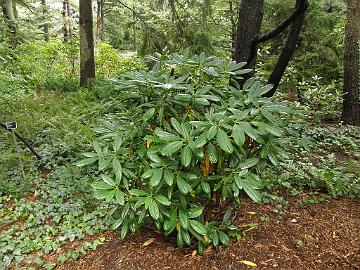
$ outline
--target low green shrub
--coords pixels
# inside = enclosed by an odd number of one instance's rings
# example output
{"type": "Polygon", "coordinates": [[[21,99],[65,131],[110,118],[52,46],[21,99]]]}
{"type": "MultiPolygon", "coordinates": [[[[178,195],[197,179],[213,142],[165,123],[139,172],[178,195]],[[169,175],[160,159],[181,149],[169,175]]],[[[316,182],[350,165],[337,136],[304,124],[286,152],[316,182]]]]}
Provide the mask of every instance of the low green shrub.
{"type": "Polygon", "coordinates": [[[95,56],[96,70],[97,77],[101,79],[106,78],[117,78],[121,74],[130,71],[144,69],[145,67],[142,61],[137,57],[135,53],[128,52],[126,53],[121,53],[110,45],[105,43],[99,43],[96,52],[95,56]]]}
{"type": "Polygon", "coordinates": [[[87,158],[78,162],[78,166],[85,166],[98,162],[98,169],[102,174],[102,180],[92,184],[97,198],[105,200],[114,207],[110,213],[113,218],[113,229],[121,228],[121,238],[125,237],[129,231],[135,232],[145,223],[152,223],[167,236],[177,232],[177,246],[191,245],[194,241],[198,243],[198,250],[201,255],[206,245],[229,245],[229,237],[236,234],[236,227],[231,224],[231,209],[223,210],[215,214],[215,209],[221,202],[234,201],[239,203],[242,194],[246,194],[256,202],[261,202],[261,191],[263,183],[259,177],[260,173],[269,166],[275,166],[286,154],[283,148],[287,144],[286,129],[279,115],[288,112],[288,107],[261,96],[271,89],[270,85],[264,86],[254,79],[247,80],[241,90],[236,83],[229,84],[230,78],[235,79],[250,71],[242,69],[246,63],[238,64],[212,56],[207,58],[205,54],[191,55],[187,52],[182,55],[158,55],[150,58],[156,62],[151,70],[126,73],[115,83],[119,92],[118,100],[124,105],[119,112],[105,121],[104,126],[94,130],[101,136],[94,144],[94,152],[83,153],[87,158]]]}
{"type": "MultiPolygon", "coordinates": [[[[0,72],[0,85],[5,84],[4,88],[11,84],[13,80],[21,78],[22,84],[32,89],[40,89],[64,92],[73,92],[79,89],[79,69],[80,71],[79,50],[76,39],[72,39],[69,43],[63,43],[59,40],[53,40],[49,42],[39,41],[33,41],[25,42],[16,47],[11,53],[7,51],[4,59],[0,59],[1,66],[5,66],[7,72],[3,71],[0,72]],[[17,74],[15,77],[10,74],[17,74]]],[[[125,72],[135,70],[144,69],[144,63],[135,54],[129,53],[121,53],[109,45],[101,42],[96,49],[95,57],[97,78],[100,79],[115,78],[125,72]]]]}

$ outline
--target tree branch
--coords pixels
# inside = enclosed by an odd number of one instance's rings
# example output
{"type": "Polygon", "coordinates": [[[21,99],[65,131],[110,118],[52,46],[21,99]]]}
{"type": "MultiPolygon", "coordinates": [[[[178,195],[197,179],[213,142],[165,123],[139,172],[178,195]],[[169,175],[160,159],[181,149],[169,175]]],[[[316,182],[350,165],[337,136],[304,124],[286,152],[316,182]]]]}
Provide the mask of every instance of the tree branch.
{"type": "Polygon", "coordinates": [[[269,40],[274,38],[280,34],[301,15],[305,13],[308,7],[308,2],[305,0],[299,0],[301,1],[297,6],[292,14],[285,20],[277,26],[274,30],[263,35],[259,37],[256,37],[251,41],[250,46],[250,54],[247,60],[247,67],[252,61],[255,57],[257,52],[257,48],[256,50],[258,44],[263,43],[269,40]]]}

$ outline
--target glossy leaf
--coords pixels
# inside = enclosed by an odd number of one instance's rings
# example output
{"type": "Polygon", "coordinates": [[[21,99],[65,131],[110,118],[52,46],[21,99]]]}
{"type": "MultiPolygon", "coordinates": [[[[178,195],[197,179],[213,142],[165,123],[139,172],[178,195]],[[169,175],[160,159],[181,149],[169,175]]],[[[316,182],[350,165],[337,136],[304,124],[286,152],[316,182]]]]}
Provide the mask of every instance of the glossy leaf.
{"type": "Polygon", "coordinates": [[[228,153],[232,153],[234,149],[230,139],[227,134],[223,129],[218,129],[217,136],[217,142],[222,149],[226,152],[228,153]]]}
{"type": "Polygon", "coordinates": [[[201,235],[206,235],[207,231],[205,226],[203,224],[198,221],[194,220],[190,220],[190,224],[193,229],[198,233],[201,235]]]}
{"type": "Polygon", "coordinates": [[[192,152],[189,146],[188,145],[184,147],[181,152],[180,159],[182,164],[186,167],[188,167],[190,165],[192,157],[192,152]]]}
{"type": "Polygon", "coordinates": [[[173,141],[175,142],[171,142],[164,147],[161,152],[163,156],[169,156],[173,154],[179,150],[183,146],[183,142],[181,141],[173,141]]]}

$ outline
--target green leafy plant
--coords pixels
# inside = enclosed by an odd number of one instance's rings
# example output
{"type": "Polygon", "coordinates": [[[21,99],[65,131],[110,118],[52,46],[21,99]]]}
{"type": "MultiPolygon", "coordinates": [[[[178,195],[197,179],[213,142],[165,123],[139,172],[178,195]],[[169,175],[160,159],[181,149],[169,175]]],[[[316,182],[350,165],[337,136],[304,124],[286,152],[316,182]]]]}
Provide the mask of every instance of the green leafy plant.
{"type": "Polygon", "coordinates": [[[103,127],[94,129],[100,135],[99,140],[93,144],[95,152],[83,153],[87,158],[78,162],[79,166],[91,165],[97,161],[102,180],[92,184],[97,198],[105,200],[114,206],[110,214],[113,218],[113,229],[120,228],[121,239],[125,237],[129,231],[136,232],[143,223],[153,223],[168,236],[177,232],[177,246],[182,247],[197,242],[200,255],[207,245],[229,245],[229,236],[236,234],[236,227],[231,224],[231,211],[214,213],[215,208],[223,202],[232,201],[239,203],[241,194],[246,194],[256,202],[261,202],[261,195],[259,191],[264,186],[258,174],[266,168],[267,164],[277,166],[279,158],[286,155],[282,146],[286,140],[286,133],[279,114],[288,112],[288,107],[261,96],[271,89],[270,85],[263,86],[254,79],[247,80],[241,89],[235,82],[229,85],[230,80],[238,79],[249,70],[243,70],[244,63],[239,64],[203,54],[195,55],[186,52],[182,55],[157,55],[151,58],[156,63],[151,70],[128,73],[115,82],[119,90],[119,97],[124,107],[113,119],[105,122],[103,127]]]}

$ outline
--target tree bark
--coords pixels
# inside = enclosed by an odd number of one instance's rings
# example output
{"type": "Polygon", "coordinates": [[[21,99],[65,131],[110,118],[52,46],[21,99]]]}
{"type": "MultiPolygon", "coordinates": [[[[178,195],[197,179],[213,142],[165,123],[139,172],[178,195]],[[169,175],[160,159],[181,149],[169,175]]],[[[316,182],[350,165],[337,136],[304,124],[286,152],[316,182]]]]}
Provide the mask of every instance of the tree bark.
{"type": "MultiPolygon", "coordinates": [[[[296,49],[302,26],[303,26],[306,12],[305,8],[302,13],[299,14],[293,22],[290,29],[285,45],[271,74],[268,80],[268,84],[273,84],[274,86],[270,91],[265,94],[266,97],[272,97],[275,93],[278,87],[282,77],[292,57],[292,56],[296,49]]],[[[296,0],[295,10],[301,4],[301,0],[296,0]]],[[[308,5],[307,0],[305,2],[306,7],[308,5]]]]}
{"type": "Polygon", "coordinates": [[[237,26],[235,18],[235,15],[236,11],[234,9],[233,4],[233,0],[229,0],[229,14],[231,26],[231,46],[233,54],[234,54],[235,50],[236,32],[237,26]]]}
{"type": "Polygon", "coordinates": [[[344,66],[344,94],[342,114],[342,119],[345,124],[352,125],[360,125],[360,116],[359,93],[359,52],[360,30],[360,0],[347,0],[347,10],[345,32],[345,43],[344,66]]]}
{"type": "Polygon", "coordinates": [[[90,79],[95,78],[95,72],[94,49],[93,24],[92,13],[92,5],[91,0],[80,0],[80,20],[79,18],[80,26],[80,71],[80,86],[86,86],[89,80],[90,79]]]}
{"type": "Polygon", "coordinates": [[[137,44],[136,29],[136,16],[135,11],[132,12],[133,16],[133,22],[134,20],[133,27],[133,51],[136,52],[137,50],[137,44]]]}
{"type": "Polygon", "coordinates": [[[97,29],[96,42],[98,43],[99,41],[103,42],[105,41],[104,24],[104,0],[97,0],[97,29]]]}
{"type": "MultiPolygon", "coordinates": [[[[260,33],[263,15],[264,4],[264,0],[242,0],[239,7],[237,27],[236,32],[234,46],[233,60],[237,62],[246,62],[251,52],[250,47],[252,40],[257,37],[260,33]]],[[[249,64],[248,62],[248,68],[255,68],[256,58],[255,56],[249,64]]]]}
{"type": "Polygon", "coordinates": [[[17,44],[18,42],[18,36],[17,38],[18,32],[16,19],[15,17],[13,7],[13,1],[11,0],[5,0],[1,2],[1,5],[3,13],[4,19],[13,38],[14,43],[17,44]]]}
{"type": "Polygon", "coordinates": [[[68,35],[70,39],[73,35],[73,28],[71,18],[71,13],[69,1],[70,0],[66,0],[66,14],[68,29],[68,35]]]}
{"type": "Polygon", "coordinates": [[[43,17],[45,21],[45,23],[43,25],[44,39],[46,42],[49,41],[49,25],[47,21],[48,19],[48,9],[47,5],[46,0],[41,0],[41,2],[43,13],[43,17]]]}
{"type": "Polygon", "coordinates": [[[65,44],[68,40],[68,36],[67,21],[67,0],[63,0],[62,14],[63,24],[63,41],[65,44]]]}

